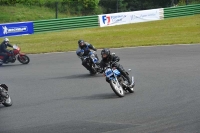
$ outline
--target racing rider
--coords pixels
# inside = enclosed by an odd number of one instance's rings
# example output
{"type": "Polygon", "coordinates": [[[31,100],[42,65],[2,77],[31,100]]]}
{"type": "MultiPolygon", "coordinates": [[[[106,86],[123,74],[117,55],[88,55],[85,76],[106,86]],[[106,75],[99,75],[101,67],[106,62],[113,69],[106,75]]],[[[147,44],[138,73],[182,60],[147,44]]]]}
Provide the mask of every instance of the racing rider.
{"type": "Polygon", "coordinates": [[[13,53],[11,51],[6,48],[9,47],[14,47],[9,43],[9,39],[8,38],[4,38],[4,40],[0,45],[0,55],[4,57],[3,59],[3,63],[7,63],[6,62],[8,59],[9,58],[8,53],[13,53]]]}
{"type": "MultiPolygon", "coordinates": [[[[100,66],[102,70],[102,72],[104,72],[104,68],[108,66],[106,65],[108,65],[113,62],[119,62],[120,58],[117,56],[113,54],[110,54],[110,50],[106,48],[104,48],[101,52],[102,59],[100,63],[100,66]]],[[[132,87],[131,85],[131,81],[128,74],[124,69],[123,66],[118,63],[115,63],[111,66],[114,67],[118,70],[119,70],[120,73],[127,79],[129,84],[128,87],[132,87]]],[[[105,80],[108,82],[108,79],[105,80]]]]}
{"type": "MultiPolygon", "coordinates": [[[[91,49],[95,51],[97,51],[97,50],[93,45],[89,43],[84,41],[85,40],[78,40],[78,45],[79,47],[77,51],[76,52],[77,56],[81,59],[82,63],[83,66],[89,71],[90,71],[91,74],[92,72],[92,70],[88,64],[87,66],[87,62],[84,58],[84,56],[89,56],[87,55],[91,52],[90,49],[91,49]]],[[[97,55],[95,53],[96,58],[98,59],[97,55]]]]}

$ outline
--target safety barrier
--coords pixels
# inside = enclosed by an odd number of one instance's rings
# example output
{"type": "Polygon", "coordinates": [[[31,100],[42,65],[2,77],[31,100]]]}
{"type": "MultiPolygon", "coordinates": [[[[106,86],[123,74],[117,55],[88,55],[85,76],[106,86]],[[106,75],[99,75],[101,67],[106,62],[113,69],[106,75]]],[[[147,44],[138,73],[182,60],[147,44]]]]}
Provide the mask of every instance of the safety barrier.
{"type": "Polygon", "coordinates": [[[88,16],[78,17],[69,18],[57,19],[44,20],[36,21],[33,22],[34,27],[34,31],[35,33],[49,31],[61,30],[68,29],[83,28],[90,27],[94,27],[99,26],[98,20],[98,16],[96,15],[92,16],[88,16]]]}
{"type": "Polygon", "coordinates": [[[164,8],[164,18],[167,18],[178,17],[191,15],[200,14],[200,4],[194,4],[194,5],[178,6],[176,7],[164,8]]]}
{"type": "MultiPolygon", "coordinates": [[[[82,28],[91,27],[95,27],[99,26],[98,15],[93,15],[95,16],[87,16],[68,18],[57,19],[43,20],[37,21],[33,21],[34,29],[34,33],[49,31],[61,30],[68,29],[82,28]]],[[[164,19],[174,17],[188,16],[189,15],[200,14],[200,4],[196,4],[192,5],[180,6],[174,7],[164,8],[164,19]]]]}

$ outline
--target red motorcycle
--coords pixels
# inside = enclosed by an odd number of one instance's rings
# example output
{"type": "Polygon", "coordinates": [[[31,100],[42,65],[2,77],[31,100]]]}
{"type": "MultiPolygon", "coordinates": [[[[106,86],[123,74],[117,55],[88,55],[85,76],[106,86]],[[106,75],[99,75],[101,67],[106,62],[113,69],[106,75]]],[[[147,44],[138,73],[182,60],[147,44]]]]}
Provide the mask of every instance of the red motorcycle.
{"type": "MultiPolygon", "coordinates": [[[[13,45],[13,51],[12,49],[10,53],[8,53],[8,55],[9,57],[5,64],[9,63],[13,63],[17,60],[16,59],[21,63],[24,64],[28,64],[30,61],[29,57],[25,54],[24,53],[20,53],[20,47],[16,46],[18,45],[13,45]]],[[[2,65],[3,61],[2,63],[3,57],[4,56],[0,56],[0,65],[2,65]]]]}

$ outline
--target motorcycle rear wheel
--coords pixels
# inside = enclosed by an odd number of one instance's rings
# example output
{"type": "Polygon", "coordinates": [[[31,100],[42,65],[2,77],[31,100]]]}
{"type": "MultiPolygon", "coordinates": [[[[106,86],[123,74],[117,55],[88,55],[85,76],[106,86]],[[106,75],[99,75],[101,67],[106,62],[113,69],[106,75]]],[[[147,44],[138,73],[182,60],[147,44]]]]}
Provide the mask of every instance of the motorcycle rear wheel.
{"type": "Polygon", "coordinates": [[[128,88],[126,89],[130,92],[128,93],[134,93],[134,87],[130,87],[132,88],[128,88]]]}
{"type": "Polygon", "coordinates": [[[134,82],[131,88],[127,88],[127,89],[130,93],[134,93],[135,82],[133,81],[131,82],[134,82]]]}
{"type": "Polygon", "coordinates": [[[91,69],[90,74],[95,75],[97,72],[94,66],[92,66],[91,69]]]}

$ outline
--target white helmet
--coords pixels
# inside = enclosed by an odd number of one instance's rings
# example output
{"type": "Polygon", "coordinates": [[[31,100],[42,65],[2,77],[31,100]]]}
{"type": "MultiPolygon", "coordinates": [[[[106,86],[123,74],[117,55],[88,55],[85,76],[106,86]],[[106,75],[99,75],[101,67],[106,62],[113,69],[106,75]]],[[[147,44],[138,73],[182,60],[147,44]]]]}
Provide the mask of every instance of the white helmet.
{"type": "Polygon", "coordinates": [[[9,39],[8,38],[4,38],[5,43],[6,42],[9,42],[9,39]]]}

